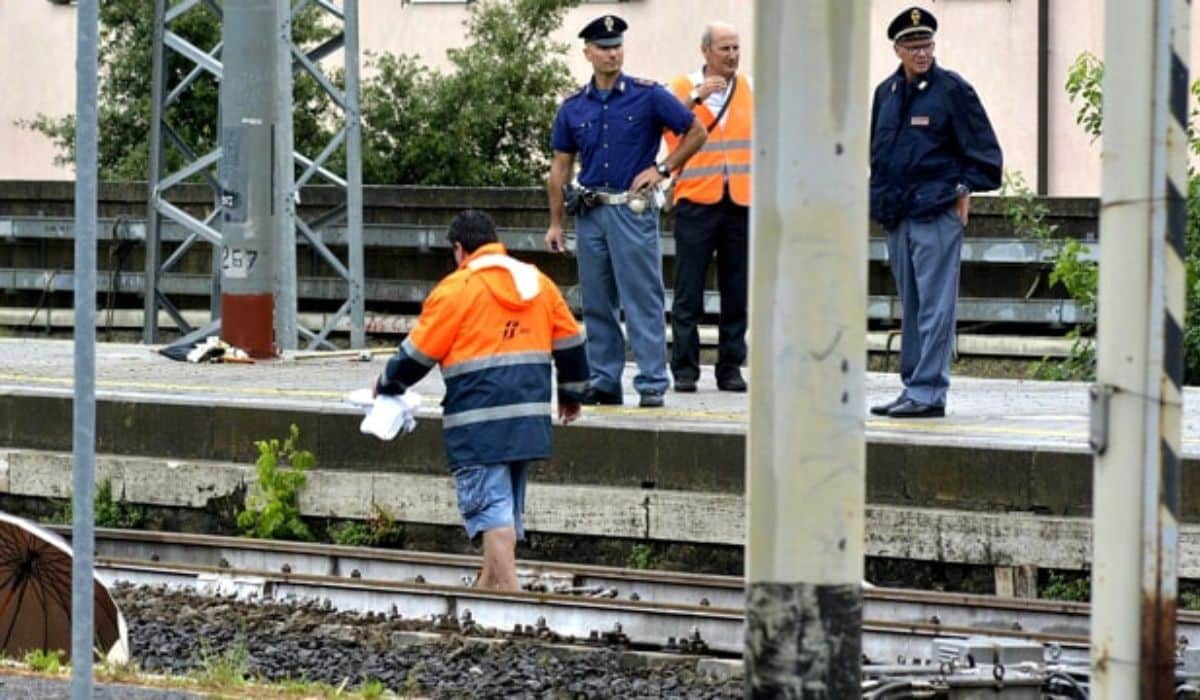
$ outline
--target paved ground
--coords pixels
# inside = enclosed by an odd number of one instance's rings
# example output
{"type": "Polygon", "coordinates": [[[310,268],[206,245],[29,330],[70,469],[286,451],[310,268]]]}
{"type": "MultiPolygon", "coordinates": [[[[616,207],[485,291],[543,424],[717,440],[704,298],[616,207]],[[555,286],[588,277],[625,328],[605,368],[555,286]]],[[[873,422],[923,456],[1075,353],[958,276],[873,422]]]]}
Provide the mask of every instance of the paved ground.
{"type": "MultiPolygon", "coordinates": [[[[72,697],[70,679],[65,680],[15,675],[6,675],[0,671],[0,697],[9,700],[67,700],[72,697]]],[[[113,684],[95,684],[93,697],[97,700],[199,700],[205,696],[191,693],[113,684]]]]}
{"type": "MultiPolygon", "coordinates": [[[[369,386],[385,364],[383,355],[366,362],[343,356],[314,359],[288,359],[252,364],[191,364],[169,360],[144,346],[128,344],[100,344],[96,352],[97,394],[109,397],[133,397],[193,403],[200,400],[214,405],[295,406],[330,411],[353,411],[343,400],[348,391],[369,386]]],[[[954,378],[946,419],[903,421],[870,417],[866,406],[892,399],[901,388],[895,374],[869,373],[866,378],[864,416],[867,437],[914,443],[1082,451],[1086,449],[1088,412],[1085,383],[1072,383],[954,378]]],[[[668,394],[665,410],[638,409],[630,381],[633,369],[626,373],[626,406],[588,408],[583,423],[616,427],[658,427],[722,433],[740,433],[746,430],[748,411],[747,395],[716,391],[710,371],[704,375],[697,394],[668,394]]],[[[72,392],[73,343],[69,341],[0,338],[0,392],[65,394],[72,392]]],[[[1184,404],[1184,454],[1200,457],[1200,389],[1187,389],[1184,404]]],[[[415,388],[424,396],[424,415],[437,415],[443,388],[439,374],[435,370],[415,388]]],[[[753,371],[747,375],[753,386],[753,371]]]]}

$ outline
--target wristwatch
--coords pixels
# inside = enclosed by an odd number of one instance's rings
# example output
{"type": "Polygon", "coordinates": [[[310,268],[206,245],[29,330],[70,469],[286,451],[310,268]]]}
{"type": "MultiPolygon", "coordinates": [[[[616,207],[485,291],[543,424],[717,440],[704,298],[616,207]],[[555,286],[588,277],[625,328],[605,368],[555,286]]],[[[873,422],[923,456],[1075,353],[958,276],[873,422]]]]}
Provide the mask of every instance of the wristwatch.
{"type": "Polygon", "coordinates": [[[655,164],[655,169],[659,175],[665,178],[669,177],[671,173],[671,169],[665,161],[664,162],[655,164]]]}
{"type": "Polygon", "coordinates": [[[960,183],[955,187],[955,192],[956,196],[960,198],[971,194],[970,188],[966,184],[960,183]]]}
{"type": "Polygon", "coordinates": [[[702,100],[697,89],[693,88],[689,94],[689,98],[693,104],[701,104],[702,100]]]}

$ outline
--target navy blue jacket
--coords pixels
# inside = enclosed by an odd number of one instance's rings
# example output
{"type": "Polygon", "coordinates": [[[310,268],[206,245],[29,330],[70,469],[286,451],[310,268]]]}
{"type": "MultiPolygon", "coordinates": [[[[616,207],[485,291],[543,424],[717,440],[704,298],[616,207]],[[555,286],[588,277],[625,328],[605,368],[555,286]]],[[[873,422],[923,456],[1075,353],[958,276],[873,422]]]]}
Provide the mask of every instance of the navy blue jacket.
{"type": "Polygon", "coordinates": [[[992,190],[1000,187],[1002,174],[1002,153],[987,115],[974,89],[958,74],[935,65],[909,84],[901,67],[876,88],[872,104],[870,159],[870,214],[889,230],[906,218],[929,218],[940,214],[955,203],[962,186],[973,192],[992,190]]]}

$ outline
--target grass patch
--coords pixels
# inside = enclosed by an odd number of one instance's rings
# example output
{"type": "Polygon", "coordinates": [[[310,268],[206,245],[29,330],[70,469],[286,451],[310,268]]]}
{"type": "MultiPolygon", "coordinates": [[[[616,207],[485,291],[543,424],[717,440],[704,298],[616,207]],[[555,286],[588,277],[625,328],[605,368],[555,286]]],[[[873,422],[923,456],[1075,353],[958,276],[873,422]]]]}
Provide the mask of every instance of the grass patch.
{"type": "MultiPolygon", "coordinates": [[[[156,690],[169,690],[196,693],[210,698],[272,700],[390,700],[399,697],[424,697],[418,684],[410,683],[412,690],[400,696],[388,690],[381,681],[371,680],[351,689],[349,678],[336,687],[326,683],[312,682],[302,678],[273,683],[251,679],[245,662],[248,658],[243,644],[221,654],[209,654],[206,669],[188,676],[165,676],[143,673],[136,663],[117,665],[99,661],[95,667],[96,683],[118,684],[156,690]]],[[[6,675],[28,677],[63,676],[70,666],[61,662],[62,655],[59,651],[45,652],[35,651],[26,655],[24,664],[12,661],[0,661],[0,678],[6,675]]]]}
{"type": "Polygon", "coordinates": [[[222,687],[238,687],[246,684],[251,677],[249,662],[249,652],[244,643],[239,640],[217,654],[202,640],[199,655],[200,669],[193,674],[200,683],[222,687]]]}
{"type": "Polygon", "coordinates": [[[34,650],[26,654],[25,659],[25,663],[34,671],[39,673],[55,675],[62,673],[66,668],[62,661],[63,652],[59,650],[51,650],[47,651],[39,650],[34,650]]]}

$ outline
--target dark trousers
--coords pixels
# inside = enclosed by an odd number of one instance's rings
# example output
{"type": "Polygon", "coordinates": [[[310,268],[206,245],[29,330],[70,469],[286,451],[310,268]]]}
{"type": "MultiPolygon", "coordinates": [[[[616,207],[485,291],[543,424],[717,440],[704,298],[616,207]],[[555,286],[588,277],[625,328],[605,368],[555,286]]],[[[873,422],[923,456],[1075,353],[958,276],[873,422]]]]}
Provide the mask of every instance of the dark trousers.
{"type": "Polygon", "coordinates": [[[674,297],[671,313],[673,338],[671,367],[674,378],[697,380],[700,373],[700,348],[698,326],[704,312],[704,292],[709,264],[715,252],[720,303],[718,355],[715,374],[719,380],[734,373],[746,362],[746,348],[748,281],[748,208],[734,203],[727,192],[717,204],[702,205],[683,200],[676,205],[674,236],[676,246],[675,259],[674,297]]]}

